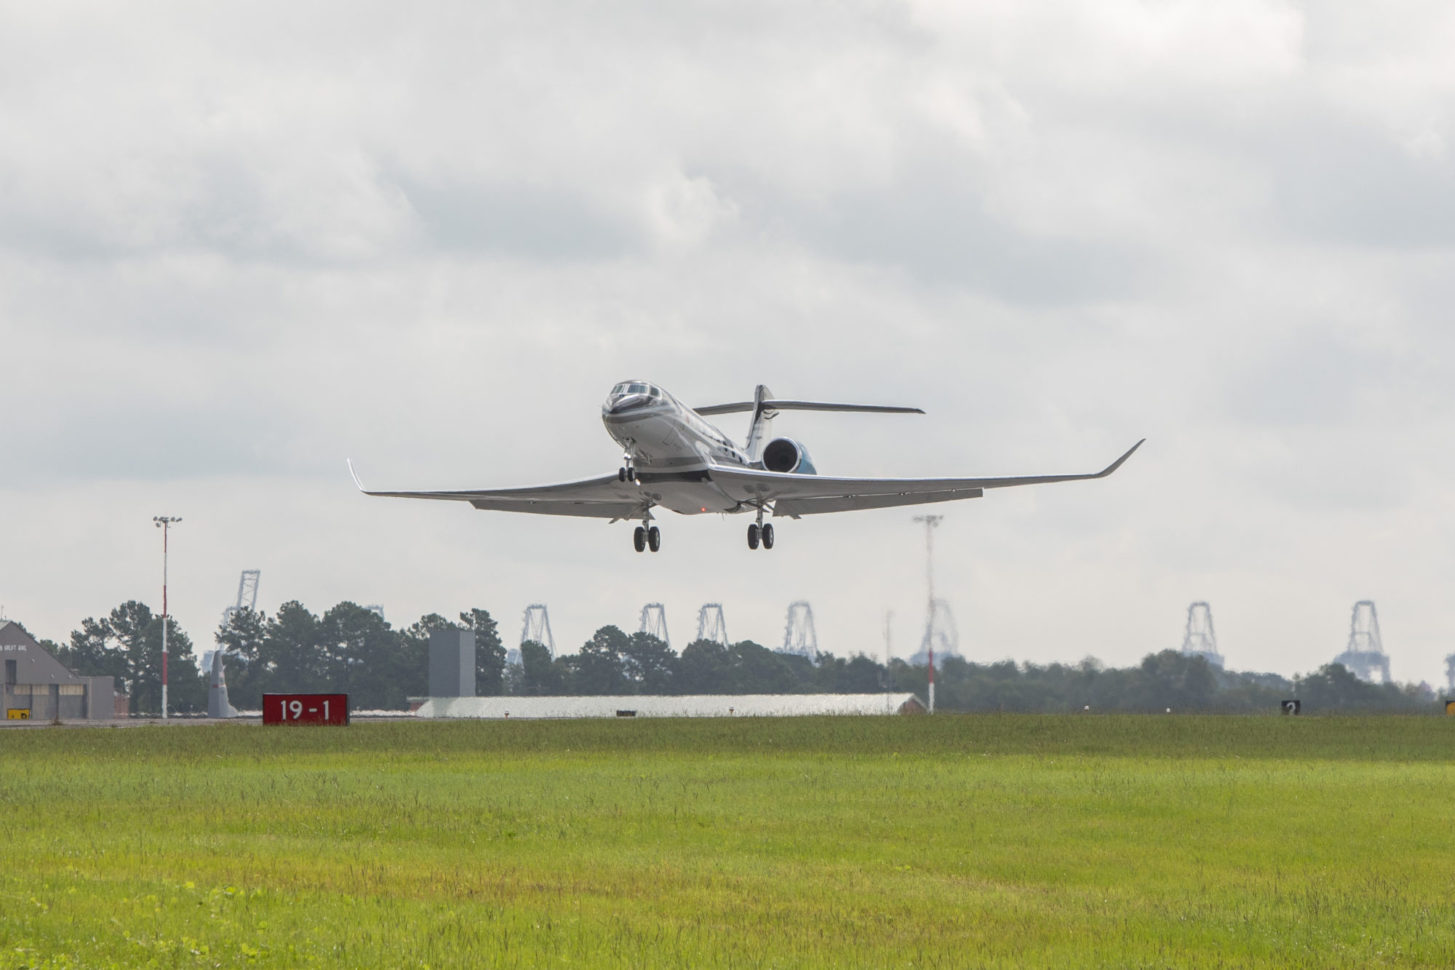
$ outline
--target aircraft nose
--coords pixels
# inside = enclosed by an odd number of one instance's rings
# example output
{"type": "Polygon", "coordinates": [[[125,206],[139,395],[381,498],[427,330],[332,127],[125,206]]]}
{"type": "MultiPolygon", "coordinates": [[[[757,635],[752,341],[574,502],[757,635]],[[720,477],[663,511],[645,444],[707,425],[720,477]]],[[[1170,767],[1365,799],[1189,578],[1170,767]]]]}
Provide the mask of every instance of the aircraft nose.
{"type": "Polygon", "coordinates": [[[642,407],[647,403],[648,399],[645,394],[629,394],[608,402],[604,409],[606,414],[619,414],[642,407]]]}

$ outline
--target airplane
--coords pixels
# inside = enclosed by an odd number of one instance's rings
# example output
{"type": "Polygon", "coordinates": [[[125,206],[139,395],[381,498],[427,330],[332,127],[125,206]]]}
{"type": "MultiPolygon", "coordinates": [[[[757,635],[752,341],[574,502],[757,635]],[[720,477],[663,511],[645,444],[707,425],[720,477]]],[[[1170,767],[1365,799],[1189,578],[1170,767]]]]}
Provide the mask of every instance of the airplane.
{"type": "Polygon", "coordinates": [[[661,507],[681,514],[750,513],[756,520],[746,528],[749,549],[774,548],[775,527],[763,517],[798,519],[802,515],[922,504],[981,497],[986,489],[1103,478],[1112,474],[1143,444],[1144,438],[1100,472],[1022,477],[882,479],[819,476],[803,443],[787,437],[767,438],[772,419],[785,410],[924,414],[919,408],[777,399],[763,384],[756,387],[753,400],[691,408],[659,386],[640,379],[615,384],[601,408],[607,433],[624,449],[623,463],[615,474],[573,482],[515,489],[436,491],[372,491],[365,488],[349,460],[348,467],[360,492],[372,496],[468,502],[477,509],[601,518],[616,521],[639,521],[632,534],[635,551],[659,551],[662,537],[651,510],[661,507]],[[729,413],[751,413],[746,442],[739,446],[703,418],[729,413]]]}

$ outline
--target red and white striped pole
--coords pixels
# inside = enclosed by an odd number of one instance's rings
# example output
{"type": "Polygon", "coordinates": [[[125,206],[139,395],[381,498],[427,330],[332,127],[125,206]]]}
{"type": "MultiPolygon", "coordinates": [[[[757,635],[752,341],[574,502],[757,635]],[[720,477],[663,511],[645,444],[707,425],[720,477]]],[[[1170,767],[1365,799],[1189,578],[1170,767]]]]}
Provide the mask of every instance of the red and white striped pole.
{"type": "Polygon", "coordinates": [[[929,713],[933,714],[935,706],[934,659],[933,649],[931,645],[928,652],[928,697],[929,713]]]}

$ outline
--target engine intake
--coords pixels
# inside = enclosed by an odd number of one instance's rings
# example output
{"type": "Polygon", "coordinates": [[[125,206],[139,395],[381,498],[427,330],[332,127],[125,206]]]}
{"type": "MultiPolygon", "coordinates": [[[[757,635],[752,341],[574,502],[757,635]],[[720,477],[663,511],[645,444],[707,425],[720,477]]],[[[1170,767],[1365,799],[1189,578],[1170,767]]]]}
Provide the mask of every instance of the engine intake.
{"type": "Polygon", "coordinates": [[[762,454],[762,465],[768,471],[787,473],[817,474],[805,447],[793,439],[785,438],[777,438],[769,442],[765,447],[762,454]]]}

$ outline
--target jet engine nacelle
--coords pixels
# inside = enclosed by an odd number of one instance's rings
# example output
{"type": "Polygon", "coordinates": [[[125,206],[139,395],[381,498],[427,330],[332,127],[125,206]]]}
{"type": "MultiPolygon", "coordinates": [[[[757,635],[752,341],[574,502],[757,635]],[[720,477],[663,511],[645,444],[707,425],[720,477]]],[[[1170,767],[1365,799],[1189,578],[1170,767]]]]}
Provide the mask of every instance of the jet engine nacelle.
{"type": "Polygon", "coordinates": [[[793,439],[785,438],[775,438],[767,444],[762,453],[762,465],[767,470],[776,472],[809,474],[816,474],[816,470],[805,447],[793,439]]]}

